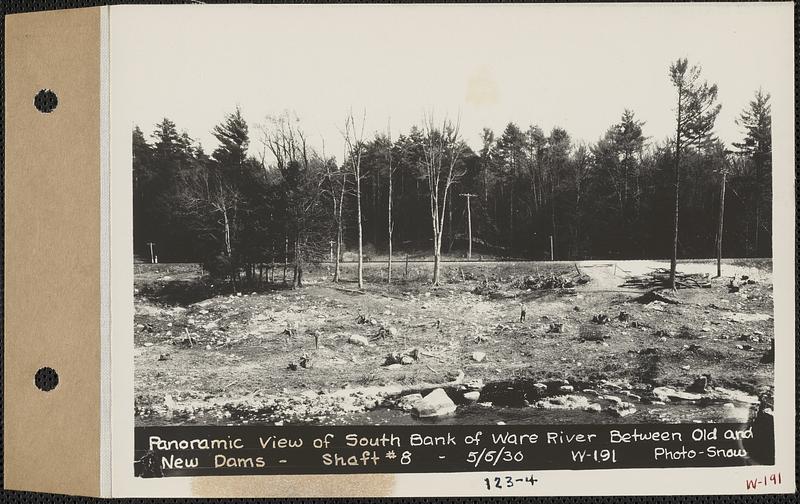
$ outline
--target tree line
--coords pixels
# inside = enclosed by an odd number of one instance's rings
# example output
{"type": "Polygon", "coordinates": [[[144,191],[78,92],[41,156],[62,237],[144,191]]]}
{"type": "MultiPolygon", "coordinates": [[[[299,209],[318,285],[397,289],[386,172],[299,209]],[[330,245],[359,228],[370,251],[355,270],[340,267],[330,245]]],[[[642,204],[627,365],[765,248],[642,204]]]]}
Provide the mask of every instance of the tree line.
{"type": "Polygon", "coordinates": [[[386,129],[365,137],[366,113],[343,117],[341,132],[346,151],[340,160],[326,151],[324,141],[312,145],[299,118],[287,111],[250,128],[237,107],[211,131],[220,145],[210,153],[167,118],[157,123],[149,139],[137,125],[133,131],[134,253],[149,260],[151,243],[161,262],[201,262],[208,271],[233,283],[275,281],[275,273],[294,285],[302,285],[304,264],[334,259],[334,281],[341,279],[339,264],[346,250],[355,250],[359,285],[363,285],[362,263],[365,257],[424,252],[434,257],[433,282],[438,283],[439,262],[444,254],[463,256],[470,249],[492,257],[543,260],[671,258],[673,272],[678,257],[771,257],[771,114],[768,94],[759,89],[737,119],[743,139],[727,146],[712,133],[719,110],[717,87],[701,79],[701,69],[682,59],[671,64],[668,76],[675,89],[675,133],[669,138],[657,141],[647,136],[646,124],[628,109],[593,143],[575,142],[564,128],[556,127],[547,132],[535,124],[526,127],[510,122],[501,133],[484,127],[476,150],[463,141],[459,121],[426,115],[417,126],[396,134],[387,119],[386,129]]]}

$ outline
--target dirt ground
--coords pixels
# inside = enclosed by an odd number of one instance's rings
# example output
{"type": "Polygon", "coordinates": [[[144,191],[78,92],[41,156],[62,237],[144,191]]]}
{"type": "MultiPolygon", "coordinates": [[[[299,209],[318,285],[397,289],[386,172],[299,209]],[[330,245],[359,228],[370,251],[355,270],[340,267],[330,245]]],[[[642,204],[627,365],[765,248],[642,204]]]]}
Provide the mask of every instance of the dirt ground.
{"type": "Polygon", "coordinates": [[[756,404],[769,397],[773,384],[773,363],[766,362],[773,337],[773,298],[770,260],[727,260],[721,278],[712,278],[716,271],[713,261],[680,262],[678,270],[687,273],[710,273],[711,288],[680,289],[674,297],[678,304],[639,301],[645,290],[621,287],[627,277],[670,266],[664,261],[587,261],[576,263],[443,263],[443,285],[434,288],[428,281],[432,264],[395,262],[392,285],[385,284],[385,263],[366,263],[366,289],[358,292],[352,263],[342,266],[346,282],[332,284],[329,264],[314,267],[306,272],[306,286],[292,291],[278,283],[253,292],[227,295],[204,279],[197,265],[136,265],[134,339],[136,420],[138,424],[226,423],[336,423],[346,416],[384,408],[398,408],[401,395],[442,385],[461,390],[479,390],[483,407],[558,407],[562,402],[542,403],[532,391],[543,382],[550,389],[602,394],[611,390],[634,403],[664,405],[663,387],[676,391],[673,402],[702,375],[707,375],[708,389],[699,397],[689,397],[691,404],[719,396],[724,404],[756,404]],[[728,286],[731,276],[751,278],[735,293],[728,286]],[[567,279],[567,284],[553,286],[538,280],[567,279]],[[526,311],[525,321],[519,321],[522,305],[526,311]]]}

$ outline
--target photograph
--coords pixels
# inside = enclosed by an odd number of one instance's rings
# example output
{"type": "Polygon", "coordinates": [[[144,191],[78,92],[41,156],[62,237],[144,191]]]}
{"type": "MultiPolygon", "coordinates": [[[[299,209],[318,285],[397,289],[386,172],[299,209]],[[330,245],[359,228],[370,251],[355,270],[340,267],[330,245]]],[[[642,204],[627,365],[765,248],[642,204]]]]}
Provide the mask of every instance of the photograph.
{"type": "Polygon", "coordinates": [[[772,96],[785,77],[769,54],[781,41],[744,6],[667,8],[653,4],[628,6],[446,5],[299,6],[229,9],[128,10],[113,32],[133,120],[131,124],[134,426],[300,426],[683,424],[773,422],[776,352],[792,334],[775,334],[773,304],[773,199],[773,172],[793,173],[795,167],[772,162],[772,96]]]}

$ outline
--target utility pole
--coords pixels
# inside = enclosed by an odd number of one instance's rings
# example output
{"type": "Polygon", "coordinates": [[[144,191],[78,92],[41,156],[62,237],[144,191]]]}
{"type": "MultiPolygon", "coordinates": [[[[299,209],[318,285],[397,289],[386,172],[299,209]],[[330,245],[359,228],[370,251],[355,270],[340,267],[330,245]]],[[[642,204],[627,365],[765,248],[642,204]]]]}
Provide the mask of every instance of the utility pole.
{"type": "Polygon", "coordinates": [[[470,197],[475,197],[478,195],[466,193],[462,193],[461,196],[466,198],[467,202],[468,226],[468,237],[469,241],[468,250],[468,254],[467,259],[471,261],[472,251],[472,235],[471,218],[471,214],[470,197]]]}
{"type": "Polygon", "coordinates": [[[149,248],[151,259],[151,264],[155,263],[154,248],[154,244],[153,242],[149,242],[146,244],[150,247],[149,248]]]}

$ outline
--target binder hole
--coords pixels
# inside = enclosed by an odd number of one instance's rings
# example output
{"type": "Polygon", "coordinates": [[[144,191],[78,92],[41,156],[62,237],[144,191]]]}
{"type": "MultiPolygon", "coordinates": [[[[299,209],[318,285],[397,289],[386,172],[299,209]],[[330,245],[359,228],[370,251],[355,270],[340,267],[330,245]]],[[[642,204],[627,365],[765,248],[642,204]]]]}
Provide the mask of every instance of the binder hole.
{"type": "Polygon", "coordinates": [[[56,94],[52,91],[48,89],[41,89],[36,95],[34,99],[34,105],[36,109],[43,113],[50,113],[56,108],[58,101],[56,94]]]}
{"type": "Polygon", "coordinates": [[[57,372],[53,369],[49,367],[43,367],[38,370],[35,375],[35,385],[41,390],[46,392],[53,390],[57,386],[59,381],[57,372]]]}

